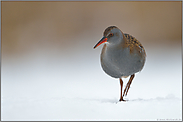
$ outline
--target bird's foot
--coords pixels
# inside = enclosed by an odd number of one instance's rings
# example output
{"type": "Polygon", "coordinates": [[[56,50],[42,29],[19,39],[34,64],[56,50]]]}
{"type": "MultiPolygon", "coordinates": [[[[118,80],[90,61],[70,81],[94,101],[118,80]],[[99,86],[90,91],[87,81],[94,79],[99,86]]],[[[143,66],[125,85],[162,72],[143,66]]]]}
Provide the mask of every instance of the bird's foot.
{"type": "Polygon", "coordinates": [[[124,97],[120,98],[119,102],[120,101],[121,102],[122,101],[126,102],[124,101],[127,101],[122,98],[124,97]]]}

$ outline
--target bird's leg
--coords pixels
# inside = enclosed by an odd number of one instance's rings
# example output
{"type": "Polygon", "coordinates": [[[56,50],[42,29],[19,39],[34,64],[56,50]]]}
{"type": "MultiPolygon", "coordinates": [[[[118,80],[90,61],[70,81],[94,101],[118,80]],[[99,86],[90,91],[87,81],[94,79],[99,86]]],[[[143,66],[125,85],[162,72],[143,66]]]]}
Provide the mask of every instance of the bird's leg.
{"type": "Polygon", "coordinates": [[[125,95],[126,96],[130,87],[130,86],[135,75],[134,73],[133,76],[132,74],[124,90],[123,97],[125,95]]]}
{"type": "Polygon", "coordinates": [[[118,101],[125,101],[123,98],[122,94],[123,82],[121,78],[119,78],[120,82],[121,89],[120,100],[118,101]]]}

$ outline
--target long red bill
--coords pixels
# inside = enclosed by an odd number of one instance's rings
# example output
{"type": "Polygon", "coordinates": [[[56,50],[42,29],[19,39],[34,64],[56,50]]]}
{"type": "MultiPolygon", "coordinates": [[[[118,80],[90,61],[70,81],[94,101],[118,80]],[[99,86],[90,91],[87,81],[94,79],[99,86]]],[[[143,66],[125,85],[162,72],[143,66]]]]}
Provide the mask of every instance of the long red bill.
{"type": "Polygon", "coordinates": [[[103,37],[94,47],[94,49],[103,43],[107,42],[107,38],[105,37],[103,37]]]}

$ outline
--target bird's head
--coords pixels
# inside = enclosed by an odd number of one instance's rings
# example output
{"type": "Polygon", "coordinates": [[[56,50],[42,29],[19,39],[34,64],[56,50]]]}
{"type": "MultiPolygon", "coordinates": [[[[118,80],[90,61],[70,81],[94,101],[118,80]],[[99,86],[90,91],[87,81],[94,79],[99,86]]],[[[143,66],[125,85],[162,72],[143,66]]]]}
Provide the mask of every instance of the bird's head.
{"type": "Polygon", "coordinates": [[[119,29],[115,26],[108,26],[110,27],[106,28],[103,34],[103,38],[94,46],[94,49],[103,43],[108,42],[108,44],[114,44],[112,45],[118,44],[122,41],[120,40],[123,40],[123,35],[120,29],[119,29]]]}

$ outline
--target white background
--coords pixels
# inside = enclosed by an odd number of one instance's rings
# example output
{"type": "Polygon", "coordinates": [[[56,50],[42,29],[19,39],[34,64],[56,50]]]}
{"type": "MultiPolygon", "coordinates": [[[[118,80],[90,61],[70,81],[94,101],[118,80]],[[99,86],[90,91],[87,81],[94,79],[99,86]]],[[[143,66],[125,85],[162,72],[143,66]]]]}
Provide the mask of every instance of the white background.
{"type": "MultiPolygon", "coordinates": [[[[182,116],[182,99],[181,60],[181,47],[173,48],[162,48],[162,46],[156,47],[156,51],[150,47],[146,49],[147,59],[144,68],[140,73],[137,73],[132,83],[127,96],[125,99],[129,101],[123,102],[118,102],[120,94],[120,85],[119,80],[111,77],[104,73],[100,65],[100,61],[99,57],[101,49],[103,45],[94,50],[92,45],[88,45],[83,50],[77,49],[77,45],[75,51],[66,53],[54,50],[51,54],[50,51],[42,50],[37,50],[37,52],[32,52],[27,55],[21,57],[7,58],[2,58],[1,100],[2,98],[1,107],[1,114],[2,120],[43,120],[47,121],[52,120],[181,120],[182,116]]],[[[125,86],[129,78],[123,79],[125,88],[125,86]]]]}

